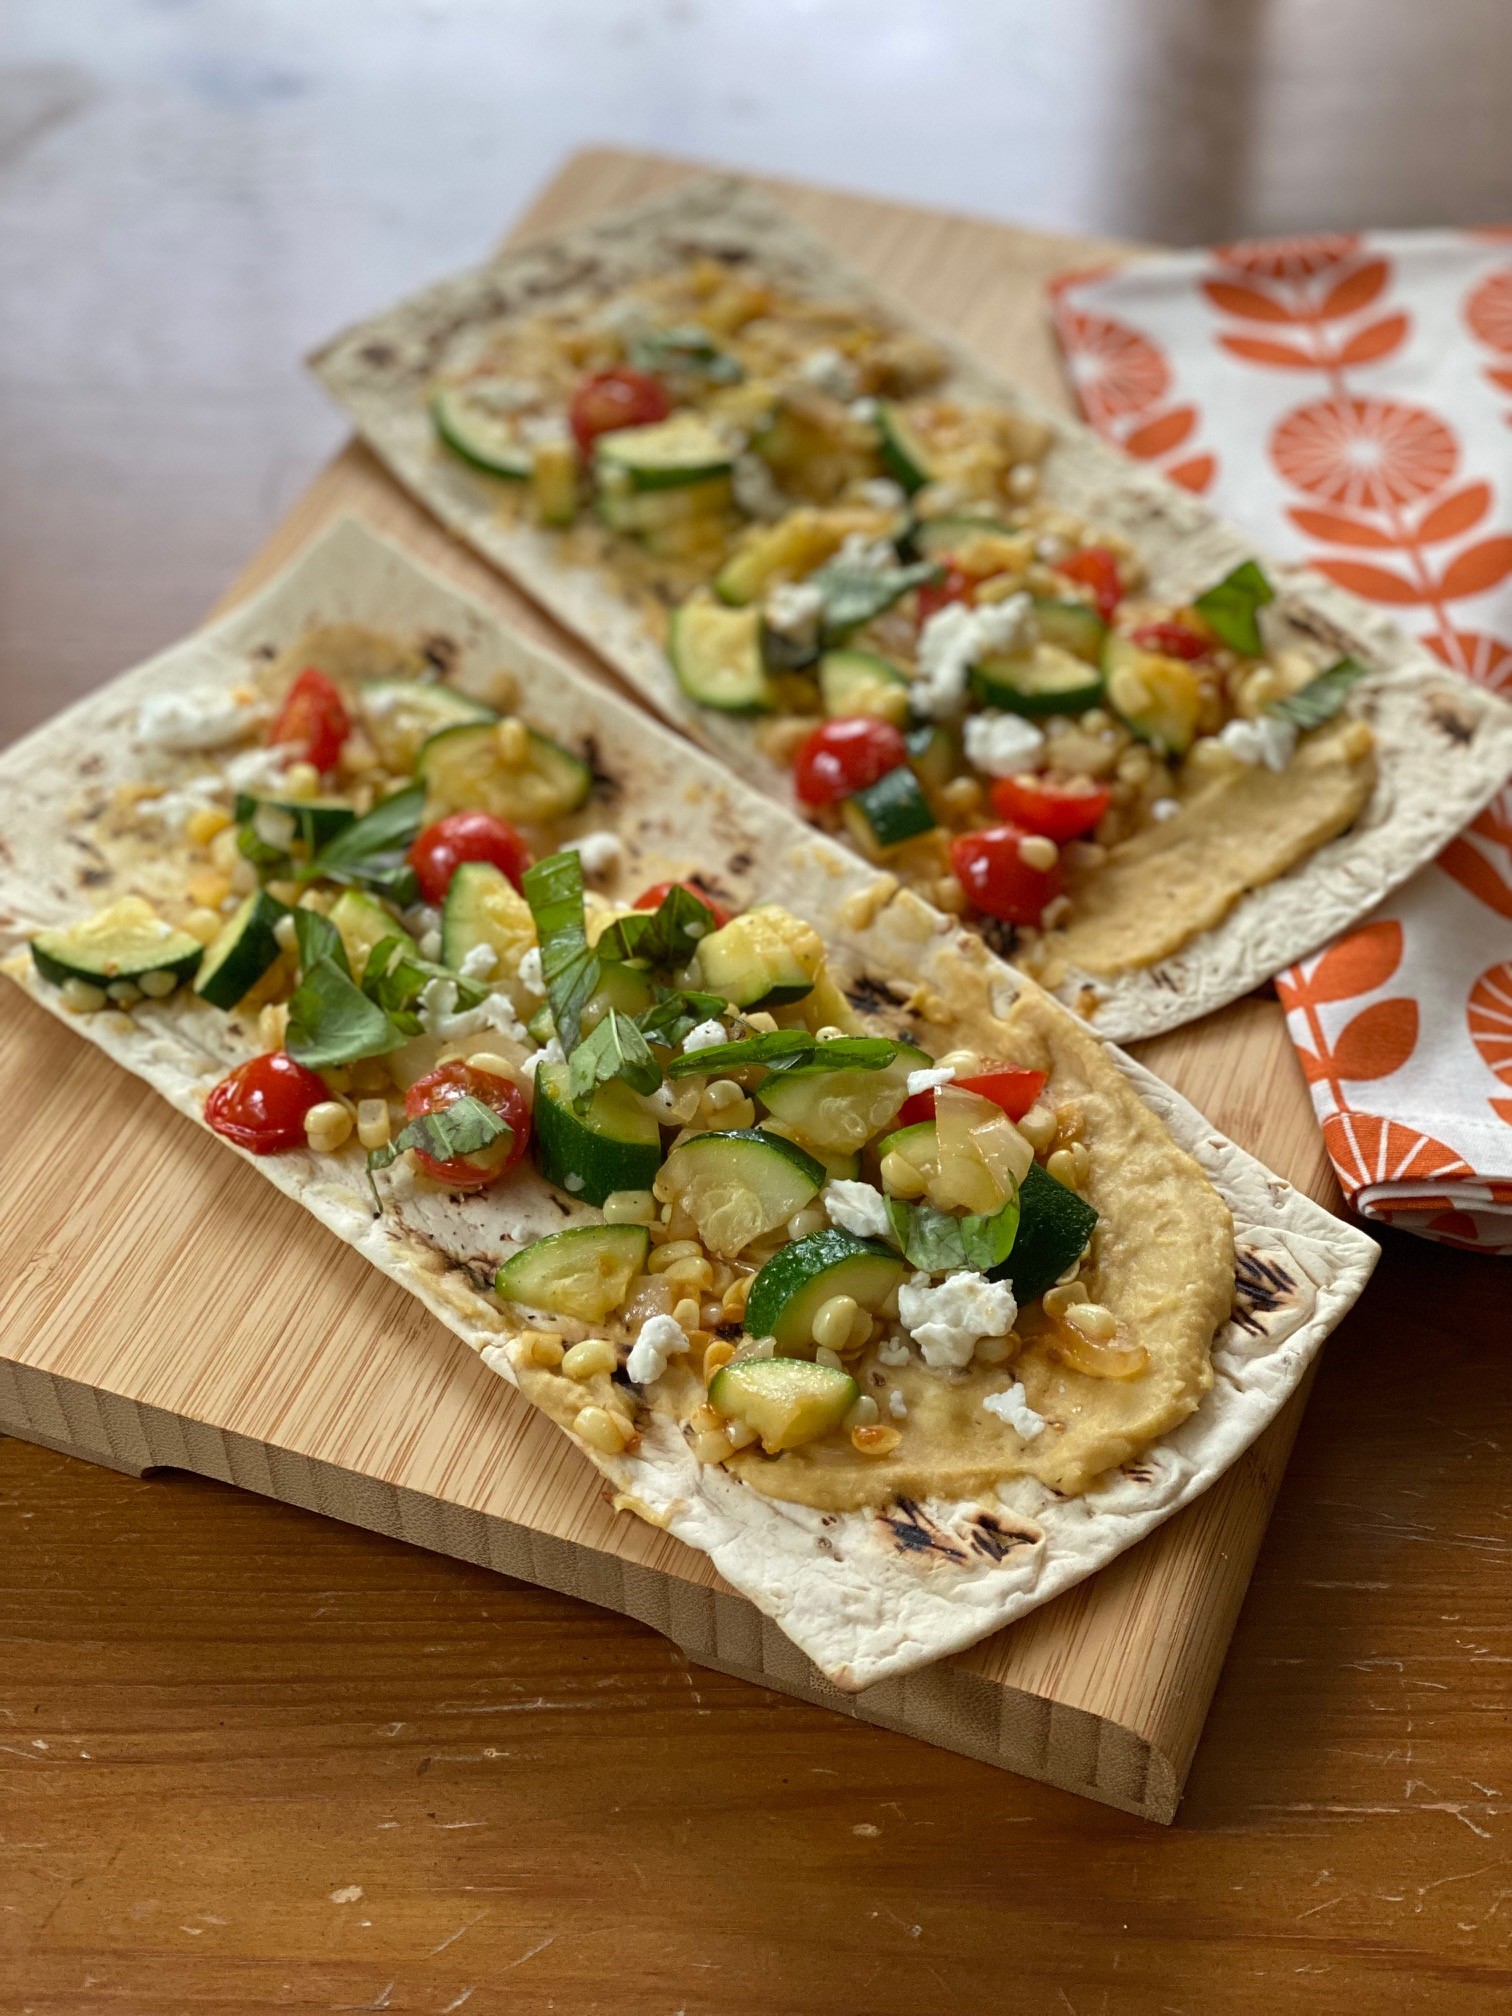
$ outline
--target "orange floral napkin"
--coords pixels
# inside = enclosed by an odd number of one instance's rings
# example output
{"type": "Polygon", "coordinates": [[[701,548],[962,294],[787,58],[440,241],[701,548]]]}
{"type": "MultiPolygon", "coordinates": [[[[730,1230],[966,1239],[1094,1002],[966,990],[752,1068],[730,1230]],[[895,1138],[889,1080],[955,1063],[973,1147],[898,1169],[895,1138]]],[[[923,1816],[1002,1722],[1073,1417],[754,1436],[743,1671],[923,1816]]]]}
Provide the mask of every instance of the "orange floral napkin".
{"type": "MultiPolygon", "coordinates": [[[[1382,606],[1449,666],[1512,695],[1512,231],[1344,234],[1237,244],[1064,277],[1052,291],[1053,319],[1086,419],[1109,440],[1210,501],[1268,551],[1308,563],[1353,593],[1382,606]]],[[[1278,978],[1277,986],[1343,1190],[1359,1212],[1453,1244],[1512,1252],[1512,788],[1506,788],[1479,819],[1362,925],[1278,978]]]]}

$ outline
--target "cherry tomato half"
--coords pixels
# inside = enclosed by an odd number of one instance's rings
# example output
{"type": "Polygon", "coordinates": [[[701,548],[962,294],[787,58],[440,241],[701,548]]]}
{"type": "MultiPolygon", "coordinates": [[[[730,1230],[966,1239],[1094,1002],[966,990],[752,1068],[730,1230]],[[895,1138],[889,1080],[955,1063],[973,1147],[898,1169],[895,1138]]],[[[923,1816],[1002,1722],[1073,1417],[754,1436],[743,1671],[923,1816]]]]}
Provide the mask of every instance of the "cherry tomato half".
{"type": "Polygon", "coordinates": [[[859,716],[830,720],[814,731],[800,747],[794,760],[796,794],[802,803],[814,807],[832,804],[870,785],[907,761],[907,748],[901,731],[893,724],[875,717],[859,716]]]}
{"type": "Polygon", "coordinates": [[[253,1154],[272,1154],[305,1145],[304,1118],[311,1108],[331,1097],[320,1076],[281,1051],[258,1056],[237,1067],[213,1087],[205,1102],[204,1119],[212,1129],[253,1154]]]}
{"type": "Polygon", "coordinates": [[[1158,621],[1139,627],[1131,633],[1133,642],[1141,648],[1166,656],[1189,661],[1200,658],[1211,648],[1209,640],[1187,624],[1177,621],[1158,621]]]}
{"type": "Polygon", "coordinates": [[[1007,825],[958,835],[951,843],[952,867],[974,909],[1014,925],[1038,925],[1045,906],[1060,893],[1061,875],[1058,863],[1047,870],[1034,867],[1023,859],[1020,846],[1028,837],[1019,826],[1007,825]]]}
{"type": "Polygon", "coordinates": [[[680,887],[686,890],[706,906],[713,915],[716,928],[721,928],[731,921],[733,913],[695,879],[686,879],[680,882],[665,881],[652,886],[636,898],[632,907],[637,910],[655,911],[673,888],[680,887]]]}
{"type": "MultiPolygon", "coordinates": [[[[992,1100],[1015,1122],[1024,1117],[1035,1103],[1047,1082],[1047,1074],[1032,1069],[987,1061],[982,1072],[954,1079],[954,1086],[992,1100]]],[[[932,1089],[908,1097],[893,1126],[900,1127],[935,1118],[937,1091],[932,1089]]]]}
{"type": "Polygon", "coordinates": [[[918,623],[921,627],[942,608],[953,602],[973,603],[977,585],[975,579],[954,564],[948,564],[941,580],[921,584],[916,593],[918,623]]]}
{"type": "Polygon", "coordinates": [[[406,1093],[406,1116],[412,1120],[439,1110],[465,1096],[472,1096],[493,1109],[512,1131],[476,1154],[439,1160],[416,1149],[415,1162],[426,1175],[454,1190],[478,1190],[487,1186],[522,1157],[530,1140],[531,1114],[521,1089],[512,1081],[478,1069],[468,1063],[456,1060],[443,1064],[414,1082],[406,1093]]]}
{"type": "Polygon", "coordinates": [[[597,436],[624,428],[655,423],[669,416],[672,405],[665,389],[656,377],[628,366],[621,366],[587,377],[576,388],[569,409],[570,426],[582,454],[588,455],[597,436]]]}
{"type": "Polygon", "coordinates": [[[485,811],[463,811],[447,815],[420,831],[408,854],[426,901],[434,906],[444,899],[454,871],[462,862],[488,862],[499,868],[517,889],[532,857],[524,839],[514,827],[485,811]]]}
{"type": "Polygon", "coordinates": [[[1070,579],[1091,588],[1100,615],[1105,623],[1110,621],[1121,599],[1123,591],[1119,573],[1117,556],[1108,548],[1095,546],[1082,549],[1055,564],[1057,572],[1070,579]]]}
{"type": "Polygon", "coordinates": [[[991,787],[992,804],[999,817],[1029,832],[1041,834],[1061,843],[1085,836],[1094,829],[1112,804],[1112,789],[1088,784],[1058,784],[1030,775],[1010,775],[994,780],[991,787]]]}
{"type": "Polygon", "coordinates": [[[292,684],[268,735],[270,745],[301,744],[307,760],[322,772],[334,767],[352,724],[338,689],[327,675],[312,666],[302,671],[292,684]]]}

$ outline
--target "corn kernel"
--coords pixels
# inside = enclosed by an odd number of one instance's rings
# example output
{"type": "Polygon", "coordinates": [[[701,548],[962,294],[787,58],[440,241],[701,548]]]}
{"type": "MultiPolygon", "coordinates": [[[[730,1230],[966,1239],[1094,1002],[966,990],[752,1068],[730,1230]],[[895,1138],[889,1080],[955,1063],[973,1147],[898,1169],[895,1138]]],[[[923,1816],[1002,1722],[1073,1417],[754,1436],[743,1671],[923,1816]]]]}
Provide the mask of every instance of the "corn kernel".
{"type": "Polygon", "coordinates": [[[343,1145],[352,1133],[353,1121],[351,1111],[338,1100],[325,1100],[311,1107],[304,1117],[304,1129],[308,1145],[315,1153],[331,1153],[343,1145]]]}
{"type": "Polygon", "coordinates": [[[1085,1289],[1079,1281],[1074,1280],[1058,1283],[1044,1293],[1042,1306],[1046,1314],[1056,1321],[1060,1321],[1073,1305],[1089,1302],[1089,1298],[1085,1289]]]}
{"type": "Polygon", "coordinates": [[[822,1367],[834,1371],[843,1371],[844,1367],[839,1353],[825,1346],[821,1345],[816,1347],[815,1362],[822,1367]]]}
{"type": "Polygon", "coordinates": [[[238,845],[238,835],[235,828],[228,826],[215,836],[209,847],[211,864],[228,877],[237,862],[242,858],[238,845]]]}
{"type": "Polygon", "coordinates": [[[726,1423],[725,1432],[733,1449],[738,1450],[748,1446],[757,1440],[757,1431],[745,1422],[738,1419],[731,1419],[726,1423]]]}
{"type": "Polygon", "coordinates": [[[676,1287],[696,1291],[708,1290],[712,1285],[712,1268],[707,1260],[683,1257],[661,1270],[668,1282],[676,1287]]]}
{"type": "Polygon", "coordinates": [[[849,1336],[842,1350],[853,1353],[859,1350],[870,1340],[873,1324],[873,1319],[868,1309],[858,1308],[852,1320],[849,1336]]]}
{"type": "Polygon", "coordinates": [[[511,1082],[518,1082],[517,1068],[505,1057],[496,1051],[478,1050],[469,1054],[466,1061],[471,1068],[511,1082]]]}
{"type": "Polygon", "coordinates": [[[883,1186],[889,1195],[909,1199],[922,1196],[927,1186],[924,1177],[899,1151],[891,1151],[881,1160],[880,1171],[883,1186]]]}
{"type": "Polygon", "coordinates": [[[566,1351],[561,1361],[561,1370],[568,1377],[578,1381],[585,1381],[599,1374],[612,1375],[617,1367],[618,1360],[615,1348],[604,1339],[589,1339],[575,1344],[566,1351]]]}
{"type": "Polygon", "coordinates": [[[577,1435],[592,1448],[604,1454],[620,1454],[629,1438],[623,1418],[598,1405],[587,1405],[578,1412],[574,1425],[577,1435]]]}
{"type": "Polygon", "coordinates": [[[1055,1113],[1043,1103],[1037,1103],[1015,1124],[1037,1154],[1044,1152],[1056,1140],[1057,1124],[1055,1113]]]}
{"type": "Polygon", "coordinates": [[[690,1297],[684,1297],[674,1303],[672,1314],[673,1319],[685,1333],[689,1332],[699,1327],[700,1313],[698,1302],[690,1297]]]}
{"type": "Polygon", "coordinates": [[[935,882],[931,893],[936,907],[950,915],[958,916],[964,914],[967,901],[963,885],[955,875],[949,875],[940,878],[935,882]]]}
{"type": "Polygon", "coordinates": [[[745,1096],[743,1088],[734,1080],[726,1078],[713,1080],[706,1088],[700,1100],[700,1107],[712,1114],[720,1113],[742,1101],[745,1096]]]}
{"type": "Polygon", "coordinates": [[[724,1461],[732,1452],[732,1445],[725,1428],[693,1431],[690,1445],[697,1460],[705,1465],[716,1465],[724,1461]]]}
{"type": "Polygon", "coordinates": [[[604,1220],[609,1224],[650,1225],[656,1216],[656,1204],[651,1190],[616,1190],[606,1196],[602,1208],[604,1220]]]}
{"type": "Polygon", "coordinates": [[[273,926],[273,934],[276,941],[283,951],[293,953],[297,948],[297,932],[292,915],[285,913],[277,918],[273,926]]]}
{"type": "Polygon", "coordinates": [[[1090,1341],[1096,1343],[1109,1343],[1117,1334],[1118,1322],[1113,1312],[1104,1305],[1091,1302],[1079,1302],[1068,1306],[1064,1312],[1064,1320],[1090,1341]]]}
{"type": "Polygon", "coordinates": [[[743,1018],[749,1031],[760,1034],[773,1032],[778,1026],[774,1017],[766,1011],[757,1011],[746,1014],[743,1018]]]}
{"type": "Polygon", "coordinates": [[[545,1369],[558,1369],[563,1365],[564,1349],[561,1338],[544,1332],[527,1340],[524,1349],[529,1361],[545,1369]]]}
{"type": "Polygon", "coordinates": [[[973,1355],[976,1361],[990,1365],[1001,1365],[1011,1356],[1015,1347],[1015,1340],[1007,1337],[981,1338],[975,1346],[973,1355]]]}
{"type": "Polygon", "coordinates": [[[522,768],[529,756],[529,733],[524,723],[515,717],[507,717],[499,721],[495,730],[495,743],[500,762],[507,768],[522,768]]]}
{"type": "Polygon", "coordinates": [[[118,980],[109,983],[106,991],[112,1003],[123,1008],[136,1005],[142,998],[141,990],[133,982],[126,980],[118,980]]]}
{"type": "Polygon", "coordinates": [[[315,799],[320,792],[320,774],[314,765],[306,761],[299,761],[290,766],[284,776],[282,792],[290,800],[303,802],[315,799]]]}
{"type": "Polygon", "coordinates": [[[1065,1148],[1056,1149],[1049,1157],[1046,1166],[1048,1174],[1056,1181],[1069,1188],[1075,1189],[1079,1188],[1079,1172],[1073,1150],[1065,1148]]]}
{"type": "Polygon", "coordinates": [[[679,1261],[689,1259],[702,1259],[702,1249],[698,1241],[687,1239],[669,1239],[651,1252],[647,1262],[647,1272],[653,1274],[667,1272],[679,1261]]]}
{"type": "Polygon", "coordinates": [[[141,975],[138,983],[143,995],[155,999],[162,999],[173,993],[178,984],[177,976],[170,971],[162,970],[141,975]]]}
{"type": "Polygon", "coordinates": [[[1019,856],[1026,866],[1041,872],[1047,872],[1054,868],[1059,859],[1059,850],[1055,842],[1044,835],[1031,834],[1021,838],[1018,844],[1019,856]]]}
{"type": "Polygon", "coordinates": [[[848,1343],[854,1318],[858,1310],[858,1305],[853,1297],[842,1294],[828,1298],[820,1307],[813,1318],[811,1334],[816,1345],[837,1351],[848,1343]]]}
{"type": "Polygon", "coordinates": [[[737,1321],[743,1316],[754,1275],[740,1275],[730,1282],[723,1295],[721,1305],[723,1316],[728,1321],[737,1321]]]}
{"type": "Polygon", "coordinates": [[[856,1400],[846,1414],[842,1425],[848,1430],[875,1424],[880,1416],[877,1401],[870,1395],[862,1394],[856,1400]]]}
{"type": "Polygon", "coordinates": [[[703,1359],[703,1376],[706,1383],[725,1365],[729,1363],[735,1354],[735,1346],[728,1339],[716,1338],[707,1345],[703,1359]]]}
{"type": "Polygon", "coordinates": [[[215,869],[196,870],[188,878],[185,886],[190,902],[197,908],[215,910],[232,890],[232,876],[215,869]]]}
{"type": "Polygon", "coordinates": [[[197,809],[189,815],[185,827],[186,836],[191,843],[197,846],[206,846],[231,824],[230,816],[223,808],[206,806],[197,809]]]}
{"type": "Polygon", "coordinates": [[[892,1426],[877,1423],[856,1426],[849,1432],[853,1447],[861,1454],[873,1457],[882,1457],[888,1455],[899,1446],[902,1438],[900,1430],[892,1426]]]}
{"type": "Polygon", "coordinates": [[[815,1204],[810,1204],[795,1212],[786,1222],[785,1229],[788,1239],[795,1242],[823,1230],[827,1223],[827,1215],[822,1208],[815,1204]]]}
{"type": "Polygon", "coordinates": [[[181,928],[207,946],[219,932],[224,920],[215,909],[201,906],[191,910],[183,920],[181,928]]]}
{"type": "Polygon", "coordinates": [[[60,992],[63,1003],[70,1012],[80,1014],[98,1011],[107,1005],[107,997],[105,990],[76,977],[70,977],[61,984],[60,992]]]}
{"type": "Polygon", "coordinates": [[[265,1050],[274,1051],[282,1049],[286,1036],[289,1012],[287,1003],[269,1003],[260,1010],[258,1023],[259,1040],[265,1050]]]}
{"type": "Polygon", "coordinates": [[[369,1098],[360,1101],[357,1110],[357,1130],[359,1142],[365,1149],[372,1150],[386,1146],[390,1140],[391,1128],[389,1108],[386,1099],[369,1098]]]}
{"type": "Polygon", "coordinates": [[[974,777],[961,776],[950,779],[940,790],[940,798],[947,811],[959,815],[969,814],[977,810],[983,802],[983,790],[980,782],[974,777]]]}

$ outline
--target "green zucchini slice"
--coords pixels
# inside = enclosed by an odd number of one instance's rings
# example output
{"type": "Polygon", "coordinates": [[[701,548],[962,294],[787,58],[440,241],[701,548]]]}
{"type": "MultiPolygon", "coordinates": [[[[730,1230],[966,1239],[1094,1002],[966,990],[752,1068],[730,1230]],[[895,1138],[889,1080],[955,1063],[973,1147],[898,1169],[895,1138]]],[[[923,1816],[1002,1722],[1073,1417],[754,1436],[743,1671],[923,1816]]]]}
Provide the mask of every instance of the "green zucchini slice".
{"type": "Polygon", "coordinates": [[[627,480],[629,489],[652,491],[701,484],[730,473],[732,464],[731,452],[723,439],[703,416],[688,410],[652,424],[619,429],[599,436],[595,444],[595,459],[602,487],[611,487],[614,473],[627,480]]]}
{"type": "Polygon", "coordinates": [[[839,1294],[850,1295],[860,1307],[874,1313],[901,1282],[907,1270],[901,1256],[881,1243],[861,1240],[842,1230],[830,1228],[787,1245],[762,1266],[754,1278],[746,1305],[745,1328],[752,1337],[774,1336],[780,1355],[810,1358],[814,1352],[813,1321],[825,1302],[839,1294]]]}
{"type": "Polygon", "coordinates": [[[205,951],[195,981],[194,992],[215,1007],[230,1012],[279,957],[281,949],[274,931],[278,920],[287,913],[287,907],[261,888],[246,897],[205,951]]]}
{"type": "Polygon", "coordinates": [[[597,1325],[624,1303],[634,1277],[642,1270],[649,1251],[650,1233],[643,1225],[596,1225],[573,1228],[540,1238],[511,1257],[497,1272],[495,1286],[499,1298],[597,1325]]]}
{"type": "Polygon", "coordinates": [[[914,425],[897,405],[884,402],[878,406],[877,419],[882,460],[886,472],[910,495],[936,479],[937,474],[928,450],[914,425]]]}
{"type": "Polygon", "coordinates": [[[621,1080],[600,1085],[585,1113],[579,1116],[570,1102],[568,1064],[543,1064],[537,1071],[533,1120],[535,1160],[542,1176],[580,1201],[599,1206],[614,1190],[649,1190],[661,1163],[660,1126],[621,1080]]]}
{"type": "Polygon", "coordinates": [[[365,972],[369,957],[378,944],[386,939],[399,939],[405,955],[418,956],[418,947],[413,938],[373,896],[357,888],[347,888],[337,899],[330,912],[330,920],[340,936],[351,974],[360,981],[365,972]]]}
{"type": "Polygon", "coordinates": [[[697,1135],[672,1151],[658,1180],[671,1199],[680,1199],[709,1251],[726,1259],[736,1256],[751,1242],[781,1226],[819,1193],[828,1177],[824,1165],[792,1142],[755,1129],[697,1135]]]}
{"type": "Polygon", "coordinates": [[[835,649],[822,654],[818,668],[819,685],[825,713],[832,718],[867,716],[883,719],[901,727],[909,716],[909,680],[898,668],[878,654],[858,649],[835,649]]]}
{"type": "Polygon", "coordinates": [[[928,1066],[930,1060],[922,1052],[909,1049],[879,1070],[831,1067],[819,1062],[767,1075],[756,1096],[803,1146],[822,1156],[857,1152],[894,1119],[907,1096],[908,1072],[928,1066]]]}
{"type": "Polygon", "coordinates": [[[823,944],[814,930],[778,905],[759,905],[744,912],[700,942],[697,961],[703,988],[742,1008],[771,1007],[793,1003],[806,997],[813,989],[823,965],[823,944]]]}
{"type": "Polygon", "coordinates": [[[755,1430],[769,1455],[801,1446],[839,1427],[860,1395],[856,1381],[845,1372],[805,1360],[773,1357],[748,1359],[719,1369],[709,1387],[709,1402],[724,1418],[738,1421],[755,1430]]]}
{"type": "Polygon", "coordinates": [[[463,723],[497,720],[496,710],[444,683],[396,677],[367,680],[357,690],[357,708],[367,734],[386,767],[400,773],[410,771],[422,744],[437,731],[463,723]]]}
{"type": "Polygon", "coordinates": [[[1110,633],[1105,640],[1103,656],[1108,702],[1136,735],[1166,755],[1183,756],[1195,737],[1202,699],[1199,680],[1190,663],[1145,649],[1120,633],[1110,633]]]}
{"type": "Polygon", "coordinates": [[[459,810],[481,809],[509,822],[547,823],[580,807],[592,789],[592,773],[587,763],[560,745],[530,729],[524,762],[507,764],[500,750],[494,723],[462,723],[431,734],[419,751],[415,774],[428,790],[427,818],[459,810]]]}
{"type": "Polygon", "coordinates": [[[464,861],[454,872],[443,902],[441,933],[443,965],[460,972],[465,958],[480,945],[487,945],[495,954],[494,978],[516,974],[522,957],[536,942],[534,920],[525,898],[494,863],[464,861]]]}
{"type": "Polygon", "coordinates": [[[1035,717],[1084,711],[1101,703],[1104,681],[1098,669],[1059,645],[1042,641],[1026,652],[989,656],[971,669],[970,682],[973,696],[984,705],[1035,717]]]}
{"type": "Polygon", "coordinates": [[[1098,1212],[1076,1192],[1058,1182],[1038,1163],[1032,1163],[1019,1189],[1019,1223],[1015,1242],[1007,1259],[989,1277],[1009,1280],[1020,1308],[1042,1294],[1083,1254],[1098,1222],[1098,1212]]]}
{"type": "Polygon", "coordinates": [[[776,704],[776,694],[766,670],[762,642],[762,620],[758,607],[729,608],[700,592],[673,612],[668,629],[668,654],[680,686],[697,703],[736,713],[769,712],[776,704]]]}
{"type": "Polygon", "coordinates": [[[1095,609],[1087,602],[1035,596],[1032,605],[1041,639],[1066,651],[1094,666],[1100,666],[1107,627],[1095,609]]]}
{"type": "MultiPolygon", "coordinates": [[[[517,415],[495,412],[479,399],[478,391],[463,385],[442,387],[432,396],[431,411],[434,425],[445,444],[472,465],[491,474],[511,480],[525,480],[531,475],[532,451],[522,436],[517,415]]],[[[479,390],[486,388],[487,381],[479,381],[479,390]]]]}
{"type": "Polygon", "coordinates": [[[106,990],[113,982],[139,984],[143,977],[170,974],[176,984],[192,976],[205,953],[202,943],[165,923],[144,899],[129,896],[121,898],[90,917],[60,929],[41,932],[30,943],[34,963],[40,976],[58,986],[73,978],[106,990]]]}
{"type": "Polygon", "coordinates": [[[861,791],[854,793],[842,802],[842,817],[864,851],[881,853],[935,827],[937,823],[914,770],[905,762],[861,791]]]}
{"type": "Polygon", "coordinates": [[[991,517],[960,514],[942,516],[916,522],[911,535],[913,548],[923,557],[943,560],[970,539],[983,536],[1016,537],[1013,528],[1000,520],[991,517]]]}

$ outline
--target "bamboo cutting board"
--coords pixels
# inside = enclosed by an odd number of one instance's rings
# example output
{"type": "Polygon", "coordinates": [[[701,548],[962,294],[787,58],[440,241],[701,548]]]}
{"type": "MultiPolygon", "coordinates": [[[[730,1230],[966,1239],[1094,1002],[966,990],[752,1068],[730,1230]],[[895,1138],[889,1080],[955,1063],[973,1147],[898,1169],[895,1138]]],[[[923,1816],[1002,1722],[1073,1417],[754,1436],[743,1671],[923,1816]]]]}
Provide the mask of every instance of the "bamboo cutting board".
{"type": "MultiPolygon", "coordinates": [[[[692,1659],[1161,1821],[1172,1819],[1306,1396],[1304,1391],[1216,1489],[1091,1581],[967,1653],[856,1697],[839,1694],[751,1604],[724,1588],[703,1556],[610,1506],[579,1453],[411,1298],[107,1059],[8,988],[0,1031],[0,1100],[12,1123],[0,1144],[0,1430],[133,1472],[163,1467],[196,1471],[618,1609],[671,1636],[692,1659]]],[[[1049,275],[1120,249],[779,184],[773,192],[866,269],[1044,396],[1065,399],[1041,309],[1049,275]]],[[[1315,1198],[1337,1202],[1303,1081],[1274,1002],[1249,1000],[1139,1053],[1234,1138],[1315,1198]]],[[[324,472],[226,597],[229,603],[261,583],[332,518],[354,509],[535,635],[595,670],[585,652],[447,536],[354,445],[324,472]]],[[[688,170],[643,156],[595,151],[575,158],[533,207],[517,236],[567,226],[665,187],[688,170]]]]}

